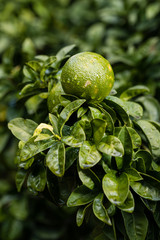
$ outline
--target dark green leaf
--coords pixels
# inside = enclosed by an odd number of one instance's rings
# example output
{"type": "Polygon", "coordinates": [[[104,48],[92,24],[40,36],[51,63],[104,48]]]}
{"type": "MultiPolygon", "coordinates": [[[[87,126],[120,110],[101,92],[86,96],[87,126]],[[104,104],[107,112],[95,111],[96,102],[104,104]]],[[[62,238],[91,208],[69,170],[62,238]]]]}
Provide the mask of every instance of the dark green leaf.
{"type": "Polygon", "coordinates": [[[118,174],[116,171],[112,170],[106,174],[103,178],[102,183],[103,190],[106,196],[109,200],[112,203],[118,205],[122,205],[125,201],[127,198],[129,191],[129,182],[127,174],[123,172],[122,174],[118,174]]]}
{"type": "Polygon", "coordinates": [[[148,228],[148,221],[143,211],[138,210],[131,213],[127,213],[122,211],[122,215],[124,220],[125,227],[127,232],[127,234],[130,240],[145,240],[148,228]]]}
{"type": "Polygon", "coordinates": [[[63,176],[65,171],[65,148],[63,143],[59,142],[55,142],[52,146],[48,152],[46,156],[46,164],[48,167],[53,173],[54,174],[59,177],[63,176]]]}
{"type": "Polygon", "coordinates": [[[95,198],[93,202],[93,211],[96,217],[103,222],[109,225],[112,225],[111,221],[108,215],[107,211],[104,206],[103,203],[103,197],[104,197],[103,193],[99,193],[95,198]]]}
{"type": "Polygon", "coordinates": [[[116,158],[116,161],[118,169],[129,167],[130,164],[132,160],[133,148],[132,140],[129,132],[127,127],[124,126],[120,131],[118,135],[118,137],[123,145],[124,150],[124,154],[121,160],[121,158],[116,158]]]}
{"type": "Polygon", "coordinates": [[[95,165],[100,161],[101,157],[101,155],[94,144],[88,141],[84,141],[84,142],[80,149],[79,156],[79,164],[82,169],[93,167],[95,165]]]}
{"type": "Polygon", "coordinates": [[[80,227],[82,225],[85,215],[87,209],[91,204],[92,203],[88,204],[87,206],[80,207],[77,212],[76,219],[77,226],[80,227]]]}
{"type": "Polygon", "coordinates": [[[65,159],[66,157],[65,166],[65,170],[66,170],[73,164],[76,159],[78,159],[79,153],[79,148],[67,147],[65,152],[66,154],[65,159]]]}
{"type": "Polygon", "coordinates": [[[130,126],[129,112],[125,104],[122,100],[117,97],[113,96],[109,96],[105,99],[105,103],[111,107],[113,107],[113,108],[120,117],[123,122],[128,126],[130,126]]]}
{"type": "Polygon", "coordinates": [[[131,182],[130,184],[133,190],[139,195],[144,198],[154,201],[159,201],[160,199],[160,181],[159,181],[156,179],[155,178],[143,173],[142,175],[143,179],[143,180],[136,182],[131,182]]]}
{"type": "Polygon", "coordinates": [[[87,100],[81,99],[77,99],[79,100],[76,100],[70,103],[64,108],[60,114],[58,121],[58,125],[60,130],[61,136],[62,134],[62,130],[64,125],[68,120],[73,113],[74,112],[87,100]]]}
{"type": "Polygon", "coordinates": [[[29,140],[32,136],[34,132],[35,129],[37,128],[38,124],[33,121],[29,119],[17,118],[16,118],[12,120],[8,123],[8,128],[12,131],[12,135],[13,133],[18,139],[23,141],[25,142],[29,140]]]}
{"type": "Polygon", "coordinates": [[[159,145],[160,147],[160,132],[149,122],[145,120],[139,120],[136,124],[139,126],[145,135],[150,145],[151,149],[152,152],[155,157],[156,157],[160,156],[160,150],[159,145]]]}
{"type": "Polygon", "coordinates": [[[153,157],[150,153],[150,152],[143,150],[138,150],[140,151],[136,152],[135,156],[135,160],[137,158],[142,158],[144,161],[146,170],[149,170],[153,159],[153,157]]]}
{"type": "Polygon", "coordinates": [[[92,190],[91,190],[85,186],[83,185],[82,185],[78,187],[72,192],[67,201],[67,205],[68,207],[79,206],[87,204],[94,200],[95,196],[96,198],[97,193],[98,192],[96,192],[92,190]]]}
{"type": "Polygon", "coordinates": [[[20,192],[23,184],[25,180],[27,173],[24,169],[19,169],[16,174],[16,179],[15,177],[16,185],[18,192],[20,192]]]}
{"type": "Polygon", "coordinates": [[[125,169],[125,171],[126,175],[127,174],[130,181],[138,181],[144,179],[142,177],[136,169],[132,168],[129,168],[125,169]]]}
{"type": "Polygon", "coordinates": [[[46,170],[42,164],[43,163],[36,163],[32,168],[27,180],[27,187],[28,187],[30,191],[37,192],[42,192],[44,190],[46,183],[47,179],[46,178],[46,170]]]}
{"type": "Polygon", "coordinates": [[[90,169],[81,169],[78,165],[78,173],[79,177],[83,184],[84,185],[90,189],[93,189],[100,186],[100,181],[96,174],[90,169]]]}

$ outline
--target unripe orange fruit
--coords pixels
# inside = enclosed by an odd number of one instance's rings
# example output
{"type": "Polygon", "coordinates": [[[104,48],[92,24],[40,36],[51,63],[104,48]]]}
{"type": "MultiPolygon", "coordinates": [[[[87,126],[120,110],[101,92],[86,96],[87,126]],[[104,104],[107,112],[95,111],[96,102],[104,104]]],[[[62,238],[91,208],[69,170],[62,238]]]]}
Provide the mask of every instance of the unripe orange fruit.
{"type": "Polygon", "coordinates": [[[110,92],[113,86],[114,82],[114,74],[111,66],[108,60],[96,53],[90,52],[84,52],[74,55],[69,58],[65,64],[62,69],[61,77],[61,81],[62,87],[65,93],[74,95],[80,98],[84,98],[88,101],[97,102],[101,102],[110,92]]]}

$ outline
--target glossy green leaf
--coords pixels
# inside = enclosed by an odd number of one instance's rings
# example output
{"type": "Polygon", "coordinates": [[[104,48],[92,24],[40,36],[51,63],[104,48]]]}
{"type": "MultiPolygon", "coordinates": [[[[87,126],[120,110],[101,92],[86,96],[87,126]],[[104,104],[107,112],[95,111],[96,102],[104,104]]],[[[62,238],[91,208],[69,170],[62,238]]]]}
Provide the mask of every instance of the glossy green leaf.
{"type": "Polygon", "coordinates": [[[101,154],[100,153],[96,148],[96,146],[92,143],[88,141],[84,141],[82,146],[80,147],[79,156],[79,164],[82,169],[93,167],[95,165],[99,162],[101,158],[101,154]]]}
{"type": "Polygon", "coordinates": [[[103,153],[101,161],[102,161],[102,166],[105,172],[107,173],[111,170],[109,169],[112,168],[112,157],[113,156],[109,155],[103,153]]]}
{"type": "Polygon", "coordinates": [[[139,172],[146,173],[146,171],[145,160],[142,158],[140,157],[136,159],[136,168],[139,172]]]}
{"type": "Polygon", "coordinates": [[[149,91],[149,90],[150,89],[145,86],[141,85],[138,85],[131,87],[124,91],[120,96],[121,99],[127,101],[133,98],[138,96],[139,95],[146,93],[150,92],[149,91]]]}
{"type": "Polygon", "coordinates": [[[128,101],[124,103],[126,104],[125,105],[127,108],[130,116],[131,116],[136,119],[140,119],[143,115],[143,109],[141,105],[135,102],[128,101]]]}
{"type": "Polygon", "coordinates": [[[147,96],[141,97],[137,99],[137,102],[141,103],[142,107],[143,105],[144,111],[144,115],[145,119],[149,120],[156,121],[158,122],[160,118],[160,106],[158,100],[153,97],[149,95],[150,96],[147,96]]]}
{"type": "Polygon", "coordinates": [[[83,185],[82,185],[78,187],[72,192],[67,201],[67,206],[70,207],[79,206],[87,204],[93,201],[97,194],[97,192],[96,192],[92,190],[91,190],[85,186],[83,185]]]}
{"type": "Polygon", "coordinates": [[[121,160],[121,158],[116,158],[116,161],[118,169],[129,167],[130,164],[132,160],[133,148],[132,140],[129,132],[127,127],[124,126],[120,131],[118,135],[118,137],[123,145],[124,150],[124,154],[121,160]]]}
{"type": "Polygon", "coordinates": [[[12,134],[20,140],[24,141],[25,142],[29,140],[32,136],[34,132],[34,131],[38,125],[38,124],[33,121],[29,119],[17,118],[16,118],[12,120],[8,123],[8,128],[11,130],[12,134]]]}
{"type": "Polygon", "coordinates": [[[66,136],[63,136],[62,138],[62,142],[63,142],[67,145],[73,147],[81,147],[83,143],[86,139],[85,133],[80,123],[78,121],[73,127],[72,131],[71,131],[70,135],[66,136]]]}
{"type": "Polygon", "coordinates": [[[90,189],[92,189],[96,188],[100,186],[100,181],[96,174],[90,169],[81,169],[78,165],[78,173],[79,177],[83,184],[84,185],[90,189]]]}
{"type": "Polygon", "coordinates": [[[95,144],[98,144],[101,140],[104,135],[106,129],[107,123],[105,120],[101,119],[94,119],[91,121],[93,132],[93,140],[95,144]]]}
{"type": "Polygon", "coordinates": [[[117,97],[113,96],[108,96],[107,98],[106,96],[105,103],[111,107],[113,107],[113,108],[120,117],[123,122],[128,126],[130,126],[129,112],[125,104],[122,100],[117,97]]]}
{"type": "Polygon", "coordinates": [[[52,146],[55,141],[55,139],[51,138],[46,140],[36,141],[34,140],[38,137],[36,136],[35,136],[31,138],[30,137],[29,141],[26,142],[20,153],[20,155],[21,161],[25,161],[39,153],[42,152],[52,146]]]}
{"type": "Polygon", "coordinates": [[[80,108],[80,106],[87,100],[81,99],[77,99],[79,100],[76,100],[70,103],[64,108],[60,114],[58,121],[58,125],[60,130],[61,136],[62,134],[62,129],[64,125],[68,120],[73,113],[74,112],[79,108],[80,108]]]}
{"type": "Polygon", "coordinates": [[[111,117],[114,123],[116,120],[116,114],[114,110],[103,101],[103,103],[102,101],[100,105],[102,105],[103,109],[102,107],[103,111],[102,109],[103,113],[105,113],[107,112],[111,117]],[[105,109],[105,112],[104,111],[105,109]]]}
{"type": "Polygon", "coordinates": [[[132,142],[133,146],[134,149],[139,148],[141,146],[142,142],[140,135],[138,134],[134,128],[128,127],[127,128],[131,137],[132,142]]]}
{"type": "Polygon", "coordinates": [[[112,156],[123,156],[124,152],[124,150],[123,146],[121,142],[117,137],[110,135],[103,137],[101,141],[98,145],[97,148],[99,151],[112,156]]]}
{"type": "Polygon", "coordinates": [[[112,225],[111,221],[108,215],[107,211],[104,206],[103,203],[103,199],[104,195],[103,193],[99,193],[95,198],[93,202],[93,211],[96,217],[103,222],[109,225],[112,225]]]}
{"type": "Polygon", "coordinates": [[[112,170],[106,174],[105,175],[103,178],[102,183],[103,190],[106,196],[109,200],[110,202],[114,204],[119,205],[123,204],[127,198],[129,191],[129,182],[127,174],[123,172],[122,174],[118,174],[118,172],[112,170]]]}
{"type": "Polygon", "coordinates": [[[129,238],[129,240],[145,240],[146,238],[148,227],[148,222],[147,218],[143,212],[138,209],[139,210],[132,212],[134,213],[127,213],[123,211],[122,210],[122,215],[123,217],[126,230],[127,234],[129,238]]]}
{"type": "Polygon", "coordinates": [[[104,118],[102,116],[102,112],[97,108],[93,107],[89,107],[90,111],[91,111],[91,115],[92,119],[98,119],[96,118],[101,119],[104,118]]]}
{"type": "Polygon", "coordinates": [[[159,181],[156,179],[155,178],[143,173],[142,175],[143,179],[143,180],[136,182],[131,182],[130,184],[132,188],[137,194],[146,199],[148,199],[154,201],[159,201],[160,199],[160,181],[159,181]]]}
{"type": "Polygon", "coordinates": [[[160,143],[160,132],[149,122],[145,120],[139,120],[136,124],[138,125],[145,135],[150,145],[151,149],[152,152],[155,157],[156,157],[160,156],[160,147],[159,149],[160,143]]]}
{"type": "Polygon", "coordinates": [[[57,134],[59,133],[58,130],[58,118],[54,115],[50,113],[49,114],[49,118],[51,125],[52,123],[53,128],[53,132],[57,134]]]}
{"type": "Polygon", "coordinates": [[[85,214],[87,209],[91,204],[92,203],[88,204],[87,206],[83,206],[78,209],[76,216],[76,222],[78,227],[80,227],[82,224],[84,220],[85,214]]]}
{"type": "Polygon", "coordinates": [[[87,114],[85,113],[89,110],[88,109],[87,107],[80,107],[77,112],[77,118],[79,118],[83,116],[85,114],[87,114]]]}
{"type": "Polygon", "coordinates": [[[146,170],[149,170],[150,169],[153,158],[153,157],[149,151],[142,150],[138,150],[140,151],[137,151],[135,155],[135,159],[138,158],[142,158],[144,161],[146,170]]]}
{"type": "Polygon", "coordinates": [[[17,173],[16,174],[15,180],[18,193],[19,191],[20,193],[23,184],[25,180],[27,173],[24,169],[18,169],[17,173]]]}
{"type": "Polygon", "coordinates": [[[127,168],[126,170],[125,168],[125,173],[128,175],[129,181],[138,181],[143,179],[143,178],[137,170],[133,168],[127,168]]]}
{"type": "Polygon", "coordinates": [[[53,174],[54,174],[59,177],[63,176],[65,171],[65,147],[63,143],[61,142],[55,142],[51,147],[46,156],[46,164],[53,174]]]}
{"type": "Polygon", "coordinates": [[[126,200],[125,201],[122,205],[118,205],[117,207],[123,211],[125,212],[132,213],[134,210],[135,205],[134,198],[131,192],[130,190],[126,200]]]}
{"type": "Polygon", "coordinates": [[[46,183],[47,179],[46,178],[46,170],[43,165],[42,163],[36,163],[32,168],[29,174],[27,181],[27,187],[28,187],[30,191],[37,192],[42,192],[44,190],[46,183]]]}
{"type": "Polygon", "coordinates": [[[65,159],[66,157],[65,164],[65,170],[66,170],[73,164],[76,159],[78,159],[79,155],[79,148],[67,147],[65,151],[65,159]]]}
{"type": "Polygon", "coordinates": [[[64,92],[62,88],[61,82],[57,82],[59,83],[54,84],[50,92],[49,91],[49,95],[47,101],[48,108],[50,113],[57,114],[58,110],[61,105],[60,102],[60,98],[61,94],[65,93],[64,92]]]}

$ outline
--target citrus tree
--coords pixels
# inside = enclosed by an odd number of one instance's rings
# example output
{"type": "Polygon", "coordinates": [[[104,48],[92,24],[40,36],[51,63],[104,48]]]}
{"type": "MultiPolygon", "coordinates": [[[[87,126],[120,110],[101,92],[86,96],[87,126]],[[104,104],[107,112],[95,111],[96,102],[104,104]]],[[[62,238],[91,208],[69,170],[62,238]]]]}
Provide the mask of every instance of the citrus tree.
{"type": "Polygon", "coordinates": [[[19,94],[19,100],[25,103],[26,110],[33,114],[33,118],[28,119],[20,117],[10,120],[8,126],[15,137],[19,140],[17,154],[15,161],[17,166],[16,185],[19,193],[23,186],[35,195],[42,196],[54,203],[60,209],[76,212],[75,220],[79,228],[86,223],[93,228],[89,238],[98,240],[102,239],[153,240],[160,237],[160,217],[159,213],[160,187],[160,167],[159,162],[160,152],[159,148],[160,142],[160,125],[154,114],[149,115],[144,101],[149,97],[149,89],[141,84],[127,89],[118,96],[113,86],[114,76],[111,66],[107,60],[95,53],[85,52],[75,55],[68,59],[68,52],[72,50],[74,46],[67,46],[59,51],[56,56],[38,55],[33,60],[26,63],[23,70],[24,76],[24,85],[19,94]],[[100,92],[97,96],[92,91],[96,89],[100,92]]]}

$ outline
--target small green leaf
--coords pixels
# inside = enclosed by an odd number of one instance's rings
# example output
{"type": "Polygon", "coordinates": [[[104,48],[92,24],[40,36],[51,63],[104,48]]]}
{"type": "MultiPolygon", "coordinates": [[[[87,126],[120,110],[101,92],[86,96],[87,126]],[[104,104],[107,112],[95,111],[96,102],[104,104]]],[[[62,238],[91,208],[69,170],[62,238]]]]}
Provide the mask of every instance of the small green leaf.
{"type": "Polygon", "coordinates": [[[136,169],[132,168],[127,168],[126,170],[125,168],[125,173],[128,175],[129,181],[139,181],[143,179],[142,177],[136,169]]]}
{"type": "Polygon", "coordinates": [[[93,211],[96,217],[103,222],[109,225],[112,225],[111,221],[108,215],[107,211],[104,206],[103,203],[103,199],[104,195],[103,193],[99,193],[95,198],[93,202],[93,211]]]}
{"type": "Polygon", "coordinates": [[[128,110],[130,116],[131,116],[136,119],[140,119],[143,115],[143,109],[141,105],[135,102],[134,102],[129,101],[125,102],[125,104],[128,110]]]}
{"type": "Polygon", "coordinates": [[[94,119],[91,121],[93,132],[93,142],[94,140],[95,144],[98,144],[101,140],[104,135],[106,129],[107,123],[105,120],[101,119],[94,119]]]}
{"type": "Polygon", "coordinates": [[[54,133],[58,134],[59,133],[58,130],[58,118],[54,115],[50,113],[49,114],[49,118],[51,125],[52,123],[54,133]]]}
{"type": "Polygon", "coordinates": [[[16,174],[16,179],[15,177],[16,185],[18,192],[20,192],[23,184],[25,180],[27,173],[24,169],[19,169],[16,174]]]}
{"type": "Polygon", "coordinates": [[[143,180],[136,182],[131,182],[130,184],[132,188],[137,194],[146,199],[148,199],[154,201],[159,201],[160,199],[160,181],[159,181],[153,177],[143,173],[142,175],[143,179],[143,180]]]}
{"type": "Polygon", "coordinates": [[[63,176],[65,171],[65,148],[63,143],[61,142],[55,142],[52,146],[48,152],[46,156],[46,164],[48,167],[52,172],[54,174],[59,177],[63,176]]]}
{"type": "Polygon", "coordinates": [[[100,161],[101,157],[101,155],[94,144],[88,141],[84,141],[83,144],[80,149],[79,154],[79,164],[82,169],[89,168],[93,167],[95,165],[100,161]]]}
{"type": "Polygon", "coordinates": [[[77,100],[76,100],[70,103],[64,108],[60,114],[58,121],[58,124],[60,131],[62,137],[62,130],[64,125],[68,120],[73,113],[74,112],[87,100],[83,99],[79,99],[77,100]]]}
{"type": "Polygon", "coordinates": [[[62,142],[63,142],[67,145],[73,147],[81,147],[86,138],[85,133],[80,123],[78,121],[73,127],[72,131],[69,136],[66,136],[62,137],[62,142]]]}
{"type": "Polygon", "coordinates": [[[159,157],[160,155],[160,147],[159,149],[160,143],[160,132],[149,122],[145,120],[138,120],[136,124],[138,125],[145,135],[150,145],[151,149],[152,152],[155,157],[159,157]]]}
{"type": "Polygon", "coordinates": [[[101,119],[104,117],[102,117],[102,113],[98,108],[90,107],[89,108],[91,112],[91,115],[92,119],[98,119],[96,118],[101,119]]]}
{"type": "Polygon", "coordinates": [[[130,240],[145,240],[146,238],[148,227],[148,222],[147,218],[142,210],[138,209],[139,210],[132,212],[134,213],[129,213],[122,211],[122,215],[123,217],[126,230],[128,236],[130,240]]]}
{"type": "Polygon", "coordinates": [[[29,141],[26,142],[23,147],[20,153],[20,157],[21,161],[25,161],[39,153],[42,152],[52,146],[52,145],[55,141],[55,139],[51,138],[46,140],[36,141],[34,140],[38,137],[36,136],[35,136],[31,138],[30,137],[29,141]]]}
{"type": "Polygon", "coordinates": [[[86,206],[83,206],[78,209],[76,216],[76,222],[78,227],[80,227],[82,225],[85,215],[87,209],[91,204],[91,203],[86,206]]]}
{"type": "Polygon", "coordinates": [[[44,190],[46,183],[47,179],[46,178],[46,170],[42,164],[43,163],[36,163],[32,168],[30,173],[29,174],[27,181],[27,187],[28,187],[30,191],[37,192],[42,192],[44,190]]]}
{"type": "Polygon", "coordinates": [[[98,144],[97,148],[99,151],[112,156],[122,156],[124,154],[124,150],[123,146],[121,142],[117,137],[110,135],[103,137],[100,143],[98,144]]]}
{"type": "Polygon", "coordinates": [[[123,211],[130,213],[132,213],[134,210],[135,204],[133,196],[131,192],[130,190],[126,200],[125,201],[125,202],[121,205],[116,206],[123,211]]]}
{"type": "Polygon", "coordinates": [[[29,119],[17,118],[16,118],[12,120],[8,123],[8,128],[11,130],[12,134],[18,138],[20,140],[24,142],[26,142],[31,138],[33,134],[35,129],[37,128],[38,124],[33,121],[29,119]]]}
{"type": "Polygon", "coordinates": [[[118,205],[122,205],[125,201],[127,198],[129,191],[129,182],[127,174],[123,172],[122,174],[118,174],[116,171],[112,170],[106,174],[105,175],[103,178],[102,183],[103,190],[106,196],[109,200],[112,203],[118,205]]]}
{"type": "Polygon", "coordinates": [[[149,89],[145,86],[141,85],[137,85],[132,87],[131,87],[124,91],[120,96],[121,99],[127,101],[135,97],[137,97],[137,96],[142,94],[150,92],[149,91],[149,89]]]}
{"type": "Polygon", "coordinates": [[[121,158],[116,158],[116,161],[118,169],[129,167],[130,164],[132,160],[133,148],[132,140],[127,127],[125,125],[120,131],[118,135],[118,137],[123,145],[124,150],[124,154],[121,160],[121,158]]]}
{"type": "Polygon", "coordinates": [[[83,185],[82,185],[78,187],[72,192],[67,201],[67,206],[70,207],[79,206],[87,204],[93,201],[97,194],[97,192],[92,190],[91,190],[85,186],[83,185]]]}
{"type": "Polygon", "coordinates": [[[134,128],[128,127],[127,128],[131,137],[132,142],[133,146],[134,149],[139,148],[141,146],[141,142],[142,144],[141,138],[134,128]]]}
{"type": "Polygon", "coordinates": [[[77,112],[77,118],[81,118],[84,114],[85,115],[88,110],[88,108],[86,107],[80,107],[77,112]]]}
{"type": "Polygon", "coordinates": [[[127,106],[126,108],[125,102],[118,98],[118,97],[113,96],[109,96],[104,100],[105,102],[105,103],[111,107],[113,107],[113,108],[120,117],[123,122],[128,126],[130,126],[129,112],[127,106]]]}
{"type": "Polygon", "coordinates": [[[65,170],[66,170],[73,164],[76,159],[78,159],[79,153],[79,148],[69,147],[67,147],[65,153],[66,154],[65,157],[66,158],[65,165],[65,170]]]}
{"type": "Polygon", "coordinates": [[[95,189],[93,188],[99,187],[100,183],[100,181],[96,174],[90,169],[81,169],[78,165],[78,173],[79,177],[83,184],[84,185],[90,189],[95,189]]]}
{"type": "Polygon", "coordinates": [[[149,170],[150,169],[153,158],[153,157],[150,152],[149,152],[145,150],[140,150],[138,151],[137,151],[135,155],[135,159],[138,158],[136,159],[141,158],[144,160],[146,170],[149,170]]]}

